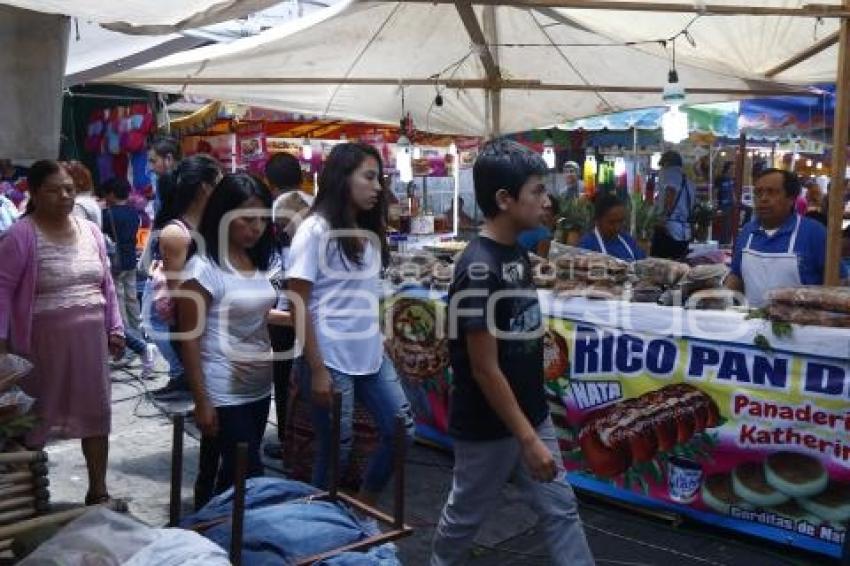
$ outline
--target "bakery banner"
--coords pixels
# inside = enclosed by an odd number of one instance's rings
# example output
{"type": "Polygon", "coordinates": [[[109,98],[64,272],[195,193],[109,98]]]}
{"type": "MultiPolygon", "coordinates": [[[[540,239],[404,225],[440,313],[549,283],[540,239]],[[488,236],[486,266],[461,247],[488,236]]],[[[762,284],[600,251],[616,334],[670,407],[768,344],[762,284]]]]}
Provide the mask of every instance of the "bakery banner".
{"type": "Polygon", "coordinates": [[[755,345],[665,337],[609,329],[579,322],[551,318],[545,336],[545,370],[553,417],[559,429],[562,454],[573,485],[634,503],[651,505],[781,542],[837,556],[850,518],[850,406],[847,389],[850,363],[847,359],[811,358],[755,345]]]}
{"type": "MultiPolygon", "coordinates": [[[[717,525],[838,557],[850,516],[850,362],[846,357],[813,357],[755,344],[662,336],[549,317],[544,337],[546,386],[569,480],[577,487],[634,504],[669,511],[717,525]]],[[[443,302],[408,298],[392,300],[386,321],[394,328],[386,346],[398,369],[415,412],[418,436],[445,446],[451,445],[446,433],[451,378],[446,343],[433,334],[446,310],[443,302]]]]}

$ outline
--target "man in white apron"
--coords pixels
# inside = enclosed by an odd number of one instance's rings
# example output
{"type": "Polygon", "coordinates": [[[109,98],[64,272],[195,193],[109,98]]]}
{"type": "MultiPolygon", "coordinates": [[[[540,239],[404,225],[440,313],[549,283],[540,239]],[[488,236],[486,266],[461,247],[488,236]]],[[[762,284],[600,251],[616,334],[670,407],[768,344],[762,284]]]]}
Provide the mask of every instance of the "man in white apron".
{"type": "Polygon", "coordinates": [[[819,223],[796,213],[795,204],[801,190],[800,181],[794,173],[777,169],[766,169],[757,180],[753,191],[755,218],[744,226],[736,242],[730,274],[726,281],[727,287],[744,293],[750,306],[758,308],[765,306],[767,292],[773,289],[803,285],[822,285],[826,259],[826,228],[819,223]]]}

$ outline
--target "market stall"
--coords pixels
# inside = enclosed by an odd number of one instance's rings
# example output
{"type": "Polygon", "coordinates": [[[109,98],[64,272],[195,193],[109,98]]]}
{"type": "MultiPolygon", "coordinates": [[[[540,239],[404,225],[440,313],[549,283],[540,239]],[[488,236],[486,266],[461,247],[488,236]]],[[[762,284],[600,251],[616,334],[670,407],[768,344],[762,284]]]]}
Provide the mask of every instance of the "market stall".
{"type": "MultiPolygon", "coordinates": [[[[557,280],[539,293],[545,319],[544,364],[548,396],[570,482],[576,487],[637,506],[677,515],[838,557],[850,512],[850,445],[845,441],[850,419],[846,409],[850,383],[850,331],[847,327],[849,293],[810,288],[803,292],[775,293],[766,312],[724,307],[724,293],[717,289],[723,266],[711,265],[690,268],[650,259],[619,276],[613,263],[598,277],[581,262],[572,263],[573,274],[587,274],[557,280]],[[682,306],[664,306],[671,294],[680,298],[682,306]]],[[[448,448],[448,406],[452,375],[448,362],[447,303],[440,276],[448,267],[412,256],[408,259],[431,275],[392,294],[385,300],[387,347],[398,368],[417,417],[418,437],[448,448]]],[[[538,284],[547,285],[545,270],[537,270],[538,284]]],[[[568,265],[555,261],[560,274],[568,265]]]]}

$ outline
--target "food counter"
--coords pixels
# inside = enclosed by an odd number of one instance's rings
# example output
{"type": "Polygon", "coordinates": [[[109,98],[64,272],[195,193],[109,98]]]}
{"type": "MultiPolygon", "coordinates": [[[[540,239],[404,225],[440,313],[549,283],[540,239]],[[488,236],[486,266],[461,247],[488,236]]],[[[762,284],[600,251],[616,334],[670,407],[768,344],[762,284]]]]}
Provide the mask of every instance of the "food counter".
{"type": "MultiPolygon", "coordinates": [[[[545,356],[546,387],[570,482],[579,488],[637,505],[677,513],[690,518],[838,557],[850,513],[850,329],[780,324],[748,317],[745,312],[696,310],[611,300],[560,297],[547,290],[539,293],[546,321],[545,356]]],[[[446,293],[409,289],[387,298],[387,324],[396,329],[388,343],[417,416],[417,434],[439,445],[451,446],[446,435],[450,378],[445,337],[427,335],[443,325],[446,293]]]]}

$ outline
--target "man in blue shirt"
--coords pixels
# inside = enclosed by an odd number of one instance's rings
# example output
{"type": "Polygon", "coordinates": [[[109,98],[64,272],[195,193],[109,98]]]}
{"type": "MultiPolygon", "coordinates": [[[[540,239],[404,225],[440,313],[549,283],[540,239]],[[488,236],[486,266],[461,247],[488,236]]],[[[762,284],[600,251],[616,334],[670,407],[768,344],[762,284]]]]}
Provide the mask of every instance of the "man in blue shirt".
{"type": "Polygon", "coordinates": [[[725,284],[728,288],[744,292],[751,307],[761,307],[765,305],[767,292],[773,289],[803,285],[823,285],[826,259],[826,229],[816,221],[797,215],[794,207],[801,190],[800,181],[794,173],[778,169],[766,169],[757,180],[753,191],[755,218],[744,227],[736,242],[730,274],[725,284]]]}
{"type": "Polygon", "coordinates": [[[683,160],[680,154],[672,150],[664,153],[661,158],[657,184],[659,188],[654,205],[659,221],[652,238],[651,256],[677,260],[683,260],[688,253],[689,245],[692,238],[691,213],[696,201],[695,187],[689,181],[683,170],[683,160]]]}

